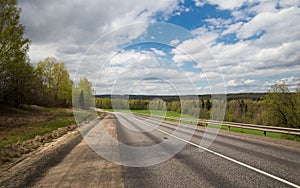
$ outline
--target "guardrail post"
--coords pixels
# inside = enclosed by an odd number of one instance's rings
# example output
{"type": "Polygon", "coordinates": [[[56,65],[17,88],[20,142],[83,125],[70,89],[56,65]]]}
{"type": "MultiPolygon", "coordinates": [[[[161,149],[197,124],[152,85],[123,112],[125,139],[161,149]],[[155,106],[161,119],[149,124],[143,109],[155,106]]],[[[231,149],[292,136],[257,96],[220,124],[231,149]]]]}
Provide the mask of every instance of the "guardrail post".
{"type": "Polygon", "coordinates": [[[230,126],[228,126],[228,130],[230,131],[230,126]]]}
{"type": "Polygon", "coordinates": [[[266,135],[266,131],[265,130],[263,134],[264,134],[265,137],[266,135]]]}

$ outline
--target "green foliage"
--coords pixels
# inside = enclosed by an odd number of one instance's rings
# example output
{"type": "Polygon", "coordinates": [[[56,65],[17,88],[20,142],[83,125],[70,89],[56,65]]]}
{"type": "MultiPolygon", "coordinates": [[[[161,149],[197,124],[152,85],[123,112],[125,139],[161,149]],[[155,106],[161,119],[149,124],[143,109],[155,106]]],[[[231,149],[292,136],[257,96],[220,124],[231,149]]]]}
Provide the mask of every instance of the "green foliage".
{"type": "MultiPolygon", "coordinates": [[[[130,110],[141,110],[148,109],[149,104],[149,100],[144,100],[136,99],[132,99],[134,100],[129,100],[129,106],[130,110]]],[[[157,105],[153,105],[156,107],[157,107],[157,105]]]]}
{"type": "Polygon", "coordinates": [[[87,78],[83,77],[82,77],[79,82],[77,86],[73,88],[73,106],[79,108],[83,109],[87,109],[90,107],[94,106],[92,84],[87,78]]]}
{"type": "Polygon", "coordinates": [[[225,121],[234,122],[248,123],[255,124],[266,124],[266,116],[268,109],[267,105],[265,100],[260,100],[260,101],[249,99],[245,99],[241,100],[231,100],[227,102],[225,118],[225,121]]]}
{"type": "Polygon", "coordinates": [[[80,105],[81,109],[84,109],[84,105],[85,107],[84,102],[84,95],[83,90],[80,91],[79,100],[79,107],[80,105]]]}
{"type": "Polygon", "coordinates": [[[17,7],[19,1],[15,0],[2,0],[0,3],[0,102],[13,102],[17,108],[25,104],[38,104],[48,106],[71,106],[71,101],[72,83],[69,77],[69,75],[63,63],[59,63],[53,58],[47,58],[43,61],[40,61],[35,69],[30,65],[27,53],[29,49],[30,40],[28,38],[24,38],[25,28],[20,22],[20,13],[21,9],[17,7]]]}
{"type": "Polygon", "coordinates": [[[181,112],[181,110],[180,105],[181,107],[180,101],[172,101],[171,104],[171,108],[169,110],[179,113],[181,112]]]}
{"type": "Polygon", "coordinates": [[[205,106],[206,106],[206,110],[209,111],[211,109],[212,105],[210,100],[208,99],[205,106]]]}
{"type": "Polygon", "coordinates": [[[20,13],[21,9],[17,7],[19,1],[15,0],[2,0],[0,3],[0,101],[9,101],[14,102],[16,107],[18,107],[28,101],[32,93],[33,87],[32,83],[34,78],[33,69],[29,63],[27,53],[29,49],[29,45],[30,41],[28,38],[24,38],[25,28],[20,22],[20,13]]]}
{"type": "Polygon", "coordinates": [[[63,62],[58,62],[54,57],[49,57],[42,61],[38,62],[36,69],[36,74],[39,82],[37,91],[38,99],[37,103],[46,106],[71,106],[72,88],[72,82],[69,77],[69,74],[65,67],[63,62]]]}
{"type": "Polygon", "coordinates": [[[267,124],[275,126],[292,127],[296,128],[300,128],[299,102],[299,87],[296,92],[297,93],[292,93],[284,82],[280,84],[275,84],[270,90],[266,96],[266,102],[268,110],[266,116],[267,120],[267,124]]]}
{"type": "MultiPolygon", "coordinates": [[[[199,97],[199,101],[189,100],[187,99],[179,101],[175,96],[173,101],[171,97],[169,101],[165,100],[168,113],[173,112],[178,114],[182,113],[193,117],[197,117],[201,119],[209,119],[213,110],[218,110],[226,104],[225,121],[246,123],[278,126],[299,127],[300,117],[300,81],[296,93],[290,92],[286,86],[277,85],[273,86],[269,93],[265,94],[230,94],[230,98],[227,102],[227,104],[220,100],[206,98],[208,97],[199,97]],[[279,106],[284,112],[284,117],[290,121],[282,121],[282,115],[278,110],[279,106]],[[266,96],[266,97],[263,101],[261,97],[266,96]],[[214,108],[211,107],[215,104],[214,108]]],[[[144,110],[149,111],[149,105],[153,97],[151,96],[142,96],[138,99],[125,100],[115,99],[118,97],[114,95],[114,99],[118,105],[112,107],[111,99],[106,96],[106,98],[96,98],[96,107],[104,109],[110,109],[113,107],[116,109],[128,109],[128,102],[129,104],[130,110],[144,110]]],[[[129,97],[130,98],[138,98],[137,96],[129,97]]]]}
{"type": "Polygon", "coordinates": [[[297,86],[296,93],[296,119],[298,122],[298,128],[300,128],[299,125],[300,127],[299,123],[300,125],[300,80],[299,78],[298,88],[297,86]]]}
{"type": "Polygon", "coordinates": [[[227,97],[226,97],[228,101],[235,100],[246,100],[259,101],[264,100],[265,96],[265,93],[238,93],[236,94],[228,94],[227,97]]]}

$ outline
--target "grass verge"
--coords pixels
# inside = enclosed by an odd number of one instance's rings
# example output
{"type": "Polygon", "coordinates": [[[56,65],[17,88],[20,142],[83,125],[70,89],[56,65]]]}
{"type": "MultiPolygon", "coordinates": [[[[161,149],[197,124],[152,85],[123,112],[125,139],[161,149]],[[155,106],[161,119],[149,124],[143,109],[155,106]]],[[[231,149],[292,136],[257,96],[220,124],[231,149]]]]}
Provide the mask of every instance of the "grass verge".
{"type": "MultiPolygon", "coordinates": [[[[242,128],[234,127],[232,127],[231,126],[230,131],[235,132],[249,134],[261,136],[264,136],[263,131],[260,131],[242,128]]],[[[267,132],[266,136],[274,138],[291,140],[300,141],[300,138],[296,136],[283,134],[277,133],[267,132]]],[[[151,111],[151,112],[148,110],[117,110],[120,112],[126,112],[139,113],[143,114],[150,115],[151,113],[155,115],[163,115],[166,113],[162,111],[151,111]]],[[[171,111],[167,111],[166,116],[175,117],[180,117],[181,115],[180,113],[171,111]]],[[[221,129],[222,130],[228,130],[228,127],[226,126],[221,126],[221,127],[218,125],[208,124],[208,127],[221,129]]],[[[182,118],[193,118],[192,116],[184,115],[182,115],[182,118]]],[[[176,120],[172,120],[166,117],[165,120],[170,121],[176,122],[176,120]]],[[[111,109],[104,109],[109,112],[113,112],[115,110],[111,109]]],[[[196,125],[197,124],[189,122],[185,122],[183,123],[196,125]]]]}
{"type": "Polygon", "coordinates": [[[8,105],[1,105],[0,108],[0,164],[9,161],[13,158],[19,157],[23,154],[29,153],[29,152],[34,150],[44,143],[48,142],[55,138],[59,137],[71,130],[74,130],[76,127],[72,109],[62,108],[46,108],[38,106],[26,106],[21,109],[17,109],[12,107],[8,105]]]}
{"type": "Polygon", "coordinates": [[[147,110],[128,110],[116,109],[118,110],[110,109],[105,109],[105,111],[110,112],[128,112],[144,114],[149,115],[151,114],[156,115],[165,116],[163,115],[174,117],[179,117],[181,116],[183,118],[195,118],[195,117],[187,115],[172,111],[168,111],[152,110],[153,111],[147,110]]]}

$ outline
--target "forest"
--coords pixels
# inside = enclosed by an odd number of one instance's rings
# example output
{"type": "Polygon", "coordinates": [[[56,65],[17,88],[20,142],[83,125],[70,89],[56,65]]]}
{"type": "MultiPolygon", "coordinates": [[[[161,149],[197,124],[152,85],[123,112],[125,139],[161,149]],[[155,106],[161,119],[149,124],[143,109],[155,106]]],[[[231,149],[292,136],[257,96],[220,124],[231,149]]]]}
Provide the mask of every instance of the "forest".
{"type": "Polygon", "coordinates": [[[18,6],[18,0],[12,0],[10,1],[0,1],[0,74],[0,104],[13,104],[16,108],[20,108],[25,104],[33,104],[48,107],[68,107],[72,106],[72,90],[75,97],[79,97],[81,92],[81,108],[87,108],[90,104],[87,96],[92,96],[91,87],[90,82],[85,78],[81,78],[77,86],[75,87],[65,66],[64,62],[59,61],[53,57],[47,57],[43,60],[39,61],[35,66],[31,64],[28,56],[29,46],[31,42],[29,38],[25,37],[25,26],[20,23],[20,13],[21,9],[18,6]],[[85,97],[86,104],[82,104],[85,97]]]}
{"type": "MultiPolygon", "coordinates": [[[[226,95],[227,100],[224,121],[257,124],[275,126],[300,128],[300,81],[296,92],[291,92],[285,83],[276,84],[266,93],[250,93],[230,94],[226,95]]],[[[104,109],[119,109],[142,110],[148,110],[152,101],[156,98],[161,98],[157,101],[157,110],[163,110],[172,111],[188,115],[202,119],[209,119],[211,114],[212,104],[218,105],[218,101],[212,98],[208,95],[198,96],[198,100],[182,100],[180,101],[178,96],[126,96],[129,98],[124,100],[125,96],[115,96],[111,97],[108,95],[96,95],[95,102],[96,107],[104,109]]]]}

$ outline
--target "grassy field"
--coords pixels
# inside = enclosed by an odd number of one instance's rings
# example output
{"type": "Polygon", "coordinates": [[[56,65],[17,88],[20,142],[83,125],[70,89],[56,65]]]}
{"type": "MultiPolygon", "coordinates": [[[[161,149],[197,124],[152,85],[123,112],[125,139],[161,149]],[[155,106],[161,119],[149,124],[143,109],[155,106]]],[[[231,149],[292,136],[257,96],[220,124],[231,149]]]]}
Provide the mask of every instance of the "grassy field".
{"type": "Polygon", "coordinates": [[[21,109],[18,109],[8,106],[1,105],[0,108],[0,148],[1,148],[20,142],[35,138],[38,135],[44,135],[50,133],[59,128],[68,126],[75,123],[73,114],[72,109],[60,108],[47,108],[36,106],[28,106],[21,109]]]}
{"type": "MultiPolygon", "coordinates": [[[[156,110],[155,111],[145,110],[115,110],[115,111],[120,112],[130,112],[144,114],[150,115],[152,113],[154,115],[158,115],[162,116],[164,115],[174,117],[180,117],[181,115],[180,113],[171,111],[166,111],[168,112],[156,110]]],[[[185,118],[193,118],[192,116],[186,115],[183,114],[182,117],[185,118]]],[[[114,110],[112,109],[104,109],[109,112],[113,112],[114,110]]]]}
{"type": "MultiPolygon", "coordinates": [[[[231,127],[229,131],[242,133],[249,134],[263,136],[263,131],[260,131],[248,129],[233,127],[231,127]]],[[[276,133],[267,132],[266,136],[269,137],[282,139],[286,139],[300,141],[300,138],[295,136],[282,134],[276,133]]],[[[181,114],[176,112],[170,111],[169,110],[166,114],[166,116],[175,117],[180,117],[181,115],[181,114]]],[[[221,126],[210,124],[208,124],[208,127],[221,129],[222,130],[228,130],[228,127],[226,126],[221,126]]],[[[149,110],[131,110],[132,113],[137,113],[146,114],[150,115],[151,113],[149,110]]],[[[164,115],[165,112],[159,111],[153,111],[152,110],[152,114],[157,115],[164,115]]],[[[182,115],[182,118],[193,118],[192,116],[184,115],[182,115]]],[[[113,112],[113,109],[106,109],[106,111],[113,112]]],[[[120,111],[131,112],[128,110],[122,110],[120,111]]],[[[169,121],[174,121],[167,118],[164,118],[169,121]]],[[[185,122],[183,123],[192,124],[189,122],[185,122]]]]}

